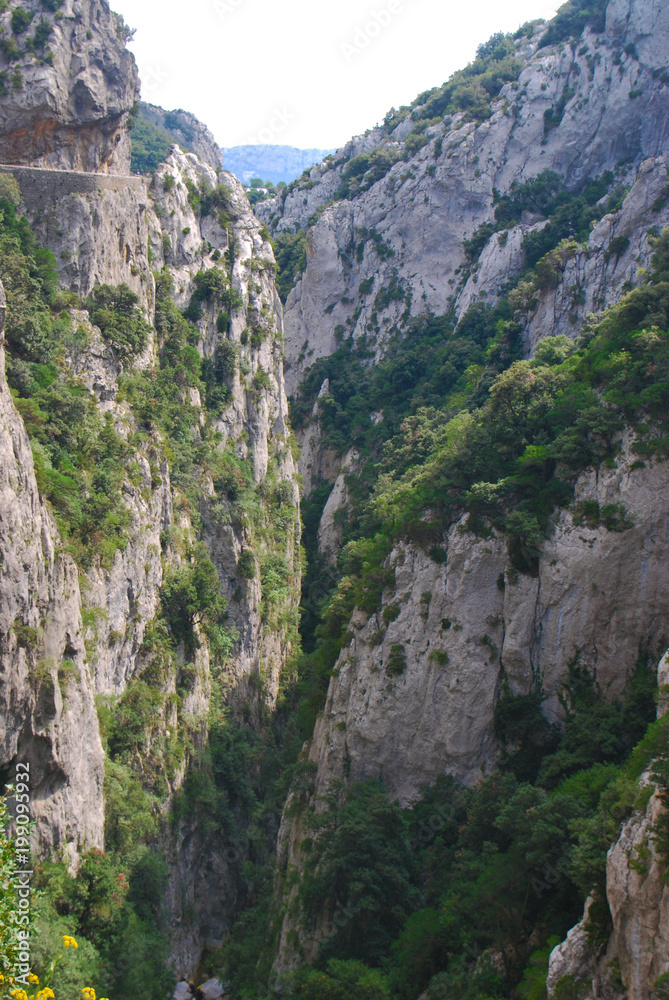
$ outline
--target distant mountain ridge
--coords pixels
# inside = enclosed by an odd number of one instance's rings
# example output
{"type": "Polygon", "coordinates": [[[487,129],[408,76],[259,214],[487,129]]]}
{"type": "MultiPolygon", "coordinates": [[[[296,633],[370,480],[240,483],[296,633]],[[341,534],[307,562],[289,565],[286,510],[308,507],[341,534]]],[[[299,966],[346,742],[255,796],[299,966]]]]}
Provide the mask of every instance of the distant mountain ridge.
{"type": "Polygon", "coordinates": [[[246,184],[254,177],[260,177],[265,181],[290,183],[301,175],[303,171],[319,163],[334,150],[313,148],[301,149],[286,145],[252,145],[221,148],[225,169],[231,172],[246,184]]]}

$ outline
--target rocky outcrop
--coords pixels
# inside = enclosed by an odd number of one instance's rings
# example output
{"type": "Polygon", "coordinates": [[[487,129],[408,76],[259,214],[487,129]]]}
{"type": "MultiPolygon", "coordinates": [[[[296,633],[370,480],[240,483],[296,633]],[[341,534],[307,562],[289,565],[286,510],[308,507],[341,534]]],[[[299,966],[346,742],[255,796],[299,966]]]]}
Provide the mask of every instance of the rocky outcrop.
{"type": "Polygon", "coordinates": [[[147,256],[149,199],[147,181],[143,178],[105,175],[41,168],[0,166],[1,171],[11,173],[18,182],[22,197],[23,208],[40,242],[54,253],[62,286],[84,298],[99,284],[128,285],[139,297],[149,318],[153,316],[154,280],[147,256]]]}
{"type": "MultiPolygon", "coordinates": [[[[104,762],[93,695],[94,683],[84,647],[78,574],[75,564],[62,548],[54,522],[37,489],[29,440],[11,397],[5,380],[4,349],[0,348],[0,604],[0,752],[5,780],[14,780],[14,766],[19,762],[29,764],[32,814],[35,821],[35,839],[43,851],[54,850],[74,864],[80,851],[103,844],[103,807],[102,790],[104,762]]],[[[4,330],[5,296],[0,285],[0,341],[4,330]]]]}
{"type": "MultiPolygon", "coordinates": [[[[255,484],[273,481],[286,484],[288,501],[297,511],[296,471],[289,442],[288,408],[283,375],[281,306],[274,284],[274,261],[271,246],[251,212],[240,182],[228,173],[217,174],[194,156],[175,148],[155,175],[150,192],[155,205],[150,232],[152,254],[158,266],[165,264],[174,276],[176,303],[187,306],[195,287],[195,275],[216,266],[222,253],[232,254],[231,290],[235,297],[225,340],[233,347],[238,360],[231,383],[232,399],[213,426],[242,459],[251,461],[255,484]],[[217,208],[203,217],[197,216],[188,198],[188,184],[218,190],[225,202],[225,218],[217,208]]],[[[284,629],[268,628],[261,581],[257,574],[240,584],[238,565],[242,553],[257,548],[251,526],[234,525],[219,517],[206,515],[207,542],[219,571],[232,616],[241,636],[235,655],[235,673],[238,678],[261,673],[270,704],[276,699],[281,671],[290,652],[289,634],[294,637],[296,606],[288,616],[294,624],[284,629]]],[[[200,348],[205,357],[214,358],[221,336],[218,327],[219,308],[205,302],[198,325],[201,337],[200,348]]],[[[297,512],[282,555],[296,588],[299,577],[297,512]]]]}
{"type": "Polygon", "coordinates": [[[219,172],[223,166],[222,152],[209,128],[192,114],[181,109],[170,111],[141,101],[139,111],[143,119],[164,131],[185,150],[195,153],[200,161],[219,172]]]}
{"type": "MultiPolygon", "coordinates": [[[[170,274],[177,306],[188,307],[204,273],[216,269],[217,294],[202,297],[196,348],[209,363],[225,351],[229,396],[215,416],[195,389],[186,398],[205,436],[241,464],[235,488],[245,490],[246,506],[227,501],[208,466],[203,469],[195,507],[173,480],[170,444],[155,426],[147,433],[119,388],[122,367],[82,308],[70,310],[77,346],[58,363],[89,396],[132,450],[121,496],[129,516],[126,543],[106,559],[95,555],[82,570],[66,554],[54,521],[38,493],[29,441],[3,378],[0,384],[1,558],[0,587],[0,769],[6,779],[17,759],[31,762],[36,852],[46,856],[54,847],[75,865],[86,847],[103,847],[103,754],[94,697],[111,707],[154,662],[149,627],[158,614],[165,571],[183,565],[198,534],[211,554],[229,610],[230,654],[214,675],[204,634],[188,668],[188,684],[178,683],[185,651],[177,649],[168,664],[160,664],[163,680],[140,771],[169,812],[171,797],[183,780],[192,754],[205,745],[214,685],[218,700],[254,716],[275,704],[284,667],[294,648],[299,587],[299,498],[289,434],[282,352],[282,309],[274,284],[275,265],[271,247],[238,181],[176,148],[152,180],[119,175],[128,168],[126,112],[135,100],[135,66],[122,45],[123,25],[102,1],[67,0],[49,22],[52,58],[34,64],[35,84],[29,93],[0,99],[0,120],[8,123],[0,158],[19,183],[24,209],[40,241],[56,255],[62,285],[85,298],[98,284],[126,284],[138,295],[147,319],[155,320],[155,270],[170,274]],[[164,746],[175,758],[167,768],[164,746]],[[20,140],[27,129],[33,145],[20,140]]],[[[223,832],[201,829],[190,815],[162,830],[161,845],[171,870],[167,896],[175,969],[191,976],[203,946],[224,940],[240,902],[241,872],[247,849],[242,836],[230,847],[223,832]]],[[[140,371],[157,363],[156,331],[134,366],[140,371]]]]}
{"type": "MultiPolygon", "coordinates": [[[[594,949],[587,931],[589,900],[586,905],[584,918],[550,954],[547,984],[549,998],[554,996],[561,980],[568,976],[580,985],[587,1000],[655,1000],[654,985],[659,978],[669,972],[669,889],[666,882],[666,860],[659,855],[655,847],[655,827],[666,806],[659,794],[652,794],[645,810],[636,813],[624,823],[618,839],[607,854],[606,891],[614,928],[607,945],[594,949]]],[[[647,773],[643,780],[649,782],[647,773]]]]}
{"type": "Polygon", "coordinates": [[[540,303],[534,317],[525,317],[529,347],[547,333],[574,333],[586,310],[600,309],[618,295],[625,281],[637,281],[636,268],[647,265],[648,253],[644,235],[649,225],[667,224],[652,208],[657,193],[646,203],[645,197],[667,183],[660,159],[669,148],[669,87],[662,75],[666,58],[658,41],[669,33],[669,11],[659,0],[611,0],[605,34],[597,37],[588,29],[577,42],[539,48],[543,28],[517,43],[517,58],[525,64],[518,80],[502,89],[489,121],[467,122],[461,113],[426,128],[427,143],[415,154],[405,143],[418,118],[407,117],[394,131],[389,124],[353,141],[286,195],[257,205],[257,215],[278,233],[307,227],[319,212],[321,217],[307,231],[307,268],[286,302],[287,378],[289,394],[295,391],[308,364],[336,350],[336,327],[380,350],[402,314],[445,313],[453,306],[458,316],[478,298],[493,303],[500,287],[522,266],[518,244],[538,219],[527,218],[520,231],[511,231],[503,249],[494,234],[471,276],[462,243],[482,224],[493,221],[495,197],[549,169],[563,176],[571,189],[608,170],[616,172],[620,183],[633,188],[622,211],[602,221],[584,251],[570,265],[558,290],[540,303]],[[359,194],[328,206],[340,193],[351,159],[374,151],[398,159],[386,175],[359,194]],[[379,307],[375,293],[394,282],[402,294],[379,307]],[[630,240],[625,253],[608,253],[611,238],[619,235],[630,240]],[[360,295],[360,282],[374,279],[373,295],[360,295]],[[547,129],[544,114],[559,107],[547,129]],[[651,159],[655,165],[639,169],[642,161],[651,159]],[[587,301],[574,301],[580,288],[587,301]]]}
{"type": "Polygon", "coordinates": [[[653,985],[660,976],[669,972],[669,888],[665,879],[667,861],[659,856],[654,846],[654,828],[667,803],[657,795],[653,795],[645,812],[634,816],[624,824],[619,840],[609,851],[607,862],[607,894],[614,925],[613,942],[628,1000],[650,1000],[653,994],[653,985]]]}
{"type": "MultiPolygon", "coordinates": [[[[669,582],[667,576],[669,505],[658,498],[669,496],[669,464],[661,462],[645,468],[635,467],[628,450],[617,468],[583,475],[576,485],[576,504],[588,500],[624,506],[630,527],[620,532],[580,524],[571,512],[563,512],[543,550],[536,575],[517,574],[510,566],[506,542],[501,536],[480,539],[467,532],[464,519],[445,535],[437,563],[425,552],[406,543],[397,545],[387,562],[395,583],[384,591],[382,610],[368,619],[356,611],[349,627],[351,637],[334,668],[325,706],[305,754],[315,768],[310,807],[316,808],[333,781],[355,782],[370,778],[382,778],[389,795],[406,807],[418,799],[423,788],[445,772],[470,785],[493,767],[499,751],[494,732],[494,709],[505,681],[513,693],[527,693],[540,682],[547,696],[545,711],[553,721],[561,716],[560,695],[573,662],[591,673],[607,698],[619,695],[637,662],[638,650],[652,636],[662,636],[669,626],[669,582]]],[[[287,807],[282,825],[279,856],[282,871],[292,872],[301,868],[300,810],[287,807]]],[[[300,930],[291,911],[284,921],[277,971],[290,968],[295,960],[295,939],[309,955],[313,937],[300,930]]]]}
{"type": "Polygon", "coordinates": [[[39,0],[10,0],[0,18],[4,38],[0,59],[4,96],[0,97],[0,163],[20,164],[53,168],[108,173],[129,173],[130,139],[126,127],[127,116],[138,96],[139,82],[133,57],[125,48],[126,30],[120,17],[112,12],[106,0],[66,0],[55,13],[49,12],[39,0]]]}
{"type": "Polygon", "coordinates": [[[573,514],[564,511],[545,545],[536,575],[517,574],[511,569],[504,537],[479,539],[464,530],[464,522],[453,526],[443,540],[444,563],[436,563],[427,553],[403,542],[388,559],[396,583],[384,592],[382,611],[368,620],[356,612],[351,626],[352,638],[340,655],[308,756],[318,767],[316,787],[321,793],[334,778],[382,777],[390,794],[405,805],[417,799],[421,787],[446,771],[471,784],[492,764],[498,751],[493,732],[493,711],[504,678],[514,693],[527,693],[539,678],[547,695],[546,710],[553,719],[560,716],[559,695],[571,662],[591,671],[607,698],[619,695],[636,661],[640,644],[668,627],[669,587],[666,576],[668,505],[657,501],[669,491],[669,465],[662,463],[639,470],[628,457],[616,469],[587,474],[577,484],[576,503],[594,499],[603,506],[622,503],[633,526],[619,533],[577,523],[573,514]]]}

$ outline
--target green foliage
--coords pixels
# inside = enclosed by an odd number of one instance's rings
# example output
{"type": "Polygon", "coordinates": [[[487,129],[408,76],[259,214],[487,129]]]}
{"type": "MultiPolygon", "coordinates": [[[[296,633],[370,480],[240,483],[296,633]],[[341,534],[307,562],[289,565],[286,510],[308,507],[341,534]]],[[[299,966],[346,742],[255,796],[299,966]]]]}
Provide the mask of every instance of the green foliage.
{"type": "Polygon", "coordinates": [[[328,963],[324,972],[303,969],[298,973],[290,995],[308,1000],[349,1000],[352,996],[358,1000],[390,1000],[390,992],[387,980],[379,971],[368,968],[364,963],[351,960],[342,962],[332,958],[328,963]]]}
{"type": "Polygon", "coordinates": [[[477,58],[464,69],[456,72],[444,86],[431,93],[419,97],[415,103],[419,105],[419,110],[413,114],[424,120],[464,111],[465,120],[483,121],[490,117],[492,111],[491,104],[505,84],[517,80],[523,64],[515,58],[516,49],[512,36],[497,33],[477,49],[477,58]]]}
{"type": "Polygon", "coordinates": [[[398,644],[391,646],[390,655],[386,664],[386,671],[392,676],[402,675],[407,668],[407,661],[404,646],[398,644]]]}
{"type": "Polygon", "coordinates": [[[276,285],[282,302],[285,303],[289,293],[296,283],[300,275],[306,270],[307,250],[307,230],[299,230],[294,233],[279,233],[271,241],[277,265],[276,285]]]}
{"type": "MultiPolygon", "coordinates": [[[[85,386],[66,374],[67,360],[87,346],[87,334],[75,325],[67,312],[62,311],[64,297],[58,293],[54,257],[39,248],[26,220],[17,215],[13,179],[7,178],[3,186],[4,200],[0,200],[0,271],[7,297],[8,380],[31,439],[38,486],[42,494],[52,503],[61,531],[70,544],[73,554],[85,566],[99,556],[106,563],[127,544],[128,513],[120,491],[129,447],[114,430],[110,414],[102,419],[85,386]]],[[[121,302],[129,315],[121,316],[119,322],[135,323],[134,306],[123,290],[105,290],[108,300],[121,302]]],[[[116,321],[117,313],[106,313],[116,321]]]]}
{"type": "Polygon", "coordinates": [[[545,47],[580,36],[586,27],[597,33],[604,31],[607,0],[570,0],[562,5],[550,23],[540,42],[540,47],[545,47]]]}
{"type": "Polygon", "coordinates": [[[136,847],[123,860],[115,854],[92,850],[83,856],[76,878],[69,875],[65,865],[49,863],[41,865],[37,873],[37,888],[42,891],[38,906],[37,934],[31,952],[36,972],[43,979],[50,961],[62,948],[62,934],[76,937],[78,947],[64,950],[63,958],[56,967],[51,984],[58,996],[76,996],[84,984],[124,1000],[129,1000],[137,987],[148,995],[162,993],[170,987],[170,975],[164,966],[169,948],[162,900],[168,874],[164,862],[145,847],[136,847]]]}
{"type": "Polygon", "coordinates": [[[24,33],[31,23],[34,16],[32,12],[28,11],[22,6],[19,6],[13,9],[11,17],[11,27],[14,34],[18,35],[24,33]]]}
{"type": "MultiPolygon", "coordinates": [[[[131,119],[131,169],[133,173],[138,171],[143,174],[155,172],[158,166],[165,161],[174,141],[170,135],[162,129],[145,120],[139,113],[135,112],[131,119]]],[[[165,178],[173,176],[168,174],[165,178]]]]}
{"type": "Polygon", "coordinates": [[[2,173],[0,176],[0,202],[8,201],[15,209],[20,205],[21,199],[21,193],[17,180],[10,174],[2,173]]]}
{"type": "MultiPolygon", "coordinates": [[[[8,828],[12,818],[8,808],[8,797],[3,795],[0,799],[0,973],[5,977],[14,973],[19,963],[18,958],[21,947],[16,933],[18,928],[14,921],[14,916],[17,911],[17,903],[16,884],[12,879],[14,871],[19,870],[24,866],[18,864],[16,856],[17,850],[15,838],[9,834],[8,828]]],[[[29,924],[26,930],[30,930],[29,924]]]]}
{"type": "Polygon", "coordinates": [[[559,937],[555,936],[549,939],[545,948],[537,951],[531,955],[521,983],[518,990],[519,996],[526,1000],[547,1000],[547,984],[548,964],[551,951],[560,943],[559,937]]]}
{"type": "Polygon", "coordinates": [[[221,586],[216,570],[207,553],[206,546],[199,544],[189,553],[189,564],[166,572],[161,591],[161,607],[176,646],[183,642],[188,656],[192,656],[198,646],[197,629],[201,627],[215,647],[220,640],[220,630],[226,618],[226,603],[221,593],[221,586]]]}
{"type": "Polygon", "coordinates": [[[328,812],[318,819],[322,836],[317,836],[300,890],[301,899],[307,919],[314,919],[323,909],[331,914],[337,930],[322,948],[322,958],[353,958],[377,964],[389,948],[419,898],[415,885],[415,868],[402,815],[397,805],[390,803],[379,782],[369,781],[352,787],[341,801],[331,800],[328,812]]]}
{"type": "Polygon", "coordinates": [[[202,316],[202,303],[217,303],[225,307],[228,313],[242,306],[242,299],[238,292],[230,287],[229,279],[223,270],[215,267],[208,270],[202,270],[196,274],[194,279],[195,289],[188,308],[185,314],[186,318],[192,322],[197,322],[202,316]]]}
{"type": "Polygon", "coordinates": [[[91,321],[100,328],[102,335],[121,359],[127,361],[142,353],[147,345],[150,335],[150,327],[137,307],[140,298],[124,284],[117,287],[102,285],[94,289],[87,303],[91,321]]]}

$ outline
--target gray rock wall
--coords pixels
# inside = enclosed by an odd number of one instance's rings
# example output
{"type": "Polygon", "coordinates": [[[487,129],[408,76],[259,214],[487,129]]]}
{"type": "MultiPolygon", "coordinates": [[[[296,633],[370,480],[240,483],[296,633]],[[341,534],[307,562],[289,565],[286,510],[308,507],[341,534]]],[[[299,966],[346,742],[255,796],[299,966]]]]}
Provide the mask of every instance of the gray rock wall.
{"type": "MultiPolygon", "coordinates": [[[[513,182],[525,182],[548,168],[563,176],[571,189],[612,169],[626,185],[651,184],[638,173],[642,162],[669,153],[669,88],[662,74],[666,61],[665,41],[669,34],[669,9],[659,0],[613,0],[608,9],[606,32],[600,37],[587,30],[578,42],[538,48],[542,31],[518,42],[518,58],[526,63],[517,82],[504,87],[488,121],[466,123],[460,113],[453,116],[449,126],[437,124],[427,129],[428,144],[407,159],[400,159],[386,176],[357,197],[327,206],[341,186],[346,162],[358,154],[382,148],[401,153],[414,122],[408,118],[389,136],[380,128],[354,140],[335,155],[336,167],[319,166],[289,196],[258,204],[257,215],[278,233],[306,227],[318,209],[323,215],[308,231],[307,268],[286,302],[287,384],[290,395],[296,390],[308,365],[336,349],[335,327],[342,326],[356,338],[366,335],[381,353],[389,332],[409,304],[411,314],[446,313],[452,304],[460,316],[477,297],[493,303],[498,290],[522,263],[518,255],[519,233],[512,234],[503,253],[495,250],[495,235],[470,280],[462,243],[483,223],[494,219],[493,190],[505,195],[513,182]],[[394,272],[405,292],[405,299],[379,311],[373,302],[377,291],[390,283],[394,272]],[[571,94],[558,125],[545,132],[544,112],[556,107],[567,87],[571,94]],[[386,248],[380,257],[373,241],[367,240],[362,261],[354,252],[364,230],[380,235],[386,248]],[[360,282],[374,276],[374,291],[366,297],[358,293],[360,282]],[[350,322],[357,307],[362,310],[352,326],[350,322]],[[371,334],[375,312],[379,330],[371,334]]],[[[605,221],[556,294],[557,302],[548,298],[530,324],[529,341],[557,332],[574,333],[585,310],[606,305],[624,280],[638,281],[634,268],[647,263],[647,247],[642,243],[651,205],[641,206],[638,191],[621,216],[605,221]],[[619,260],[606,258],[608,242],[615,232],[630,237],[630,250],[619,260]],[[574,310],[572,288],[577,280],[587,292],[587,304],[574,310]]],[[[666,217],[652,219],[653,224],[666,224],[666,217]]]]}
{"type": "Polygon", "coordinates": [[[56,14],[47,12],[38,0],[9,0],[8,7],[0,16],[4,37],[15,44],[16,55],[0,54],[0,71],[5,73],[7,93],[0,99],[0,162],[105,173],[129,173],[130,139],[126,127],[128,113],[138,97],[139,83],[133,56],[126,50],[122,25],[105,0],[67,0],[56,14]],[[15,34],[12,29],[12,14],[20,6],[34,16],[27,30],[15,34]],[[39,22],[47,22],[50,32],[46,45],[29,51],[26,40],[34,39],[39,22]]]}

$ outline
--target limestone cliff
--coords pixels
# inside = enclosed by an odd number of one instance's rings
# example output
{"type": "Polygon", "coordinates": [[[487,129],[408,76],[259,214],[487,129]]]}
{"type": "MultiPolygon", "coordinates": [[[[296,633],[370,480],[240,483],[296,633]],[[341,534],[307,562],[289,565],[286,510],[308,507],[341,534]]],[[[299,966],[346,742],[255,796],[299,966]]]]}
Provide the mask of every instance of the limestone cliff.
{"type": "Polygon", "coordinates": [[[216,171],[220,171],[223,166],[221,150],[209,128],[192,114],[181,109],[170,111],[142,101],[138,109],[142,118],[151,124],[163,130],[185,150],[195,153],[201,162],[206,164],[216,171]]]}
{"type": "Polygon", "coordinates": [[[11,0],[0,17],[3,34],[0,62],[3,83],[0,101],[0,162],[105,173],[129,173],[130,139],[125,127],[128,114],[138,96],[139,83],[133,56],[125,49],[126,31],[121,18],[111,11],[106,0],[68,0],[46,6],[37,0],[11,0]]]}
{"type": "MultiPolygon", "coordinates": [[[[520,282],[513,303],[525,355],[530,357],[541,339],[554,334],[578,335],[588,313],[600,312],[638,282],[652,252],[649,239],[669,222],[666,198],[669,90],[662,80],[663,39],[669,37],[669,10],[654,0],[611,0],[604,30],[554,45],[543,45],[545,25],[515,39],[515,56],[522,64],[517,80],[504,86],[484,122],[458,112],[441,123],[422,109],[432,107],[423,95],[408,114],[390,115],[384,126],[355,139],[283,197],[257,205],[256,212],[279,235],[305,229],[306,265],[286,301],[285,318],[289,391],[296,394],[311,363],[334,352],[343,339],[367,349],[367,365],[382,358],[388,342],[412,317],[450,313],[455,326],[474,304],[494,305],[527,266],[523,240],[547,225],[540,212],[524,211],[518,224],[501,230],[495,208],[522,183],[548,170],[563,177],[572,190],[609,171],[618,202],[594,220],[587,242],[561,245],[551,280],[520,282]],[[478,233],[483,248],[475,260],[466,242],[478,233]]],[[[668,463],[639,464],[627,435],[617,464],[579,477],[572,510],[557,515],[535,572],[516,573],[502,536],[475,537],[463,517],[438,542],[435,557],[409,542],[397,543],[383,566],[387,576],[381,609],[370,617],[355,610],[329,686],[326,703],[305,754],[314,770],[314,782],[302,808],[293,800],[284,814],[279,849],[280,869],[290,879],[303,868],[304,810],[317,809],[331,782],[381,778],[391,797],[408,806],[444,771],[471,785],[491,770],[500,752],[494,736],[494,709],[505,683],[517,695],[542,687],[550,720],[560,719],[563,685],[574,663],[590,672],[607,698],[619,697],[644,645],[661,642],[669,624],[666,568],[668,463]],[[624,531],[588,526],[575,512],[589,501],[626,510],[624,531]]],[[[331,564],[337,559],[349,501],[349,489],[360,455],[343,446],[337,458],[319,444],[319,410],[330,394],[327,382],[301,432],[303,476],[307,492],[323,478],[334,484],[317,532],[321,556],[331,564]]],[[[327,920],[306,932],[290,903],[282,926],[277,972],[296,966],[299,953],[311,960],[328,931],[327,920]]],[[[383,412],[369,412],[371,423],[383,420],[383,412]]]]}
{"type": "Polygon", "coordinates": [[[528,213],[519,230],[510,230],[502,248],[494,234],[472,270],[462,243],[493,217],[496,200],[517,184],[550,169],[565,178],[571,190],[608,170],[616,171],[621,184],[632,189],[623,210],[601,222],[584,251],[571,261],[555,292],[539,300],[523,319],[529,348],[547,331],[571,334],[586,313],[614,301],[624,280],[636,281],[636,269],[648,263],[645,229],[667,221],[654,215],[651,208],[667,181],[662,159],[640,171],[641,161],[663,157],[668,147],[667,114],[669,95],[662,42],[669,31],[669,13],[660,0],[612,0],[607,9],[605,32],[598,34],[587,29],[579,40],[541,47],[544,27],[516,40],[516,58],[523,65],[517,80],[506,85],[492,104],[491,118],[478,123],[461,112],[435,123],[430,104],[418,102],[396,127],[391,114],[386,125],[357,138],[295,185],[289,194],[257,205],[257,215],[278,233],[307,229],[307,266],[286,302],[287,378],[290,395],[297,389],[307,365],[336,349],[338,327],[354,338],[365,337],[380,351],[397,319],[408,309],[412,315],[454,309],[459,318],[478,297],[492,304],[501,286],[521,268],[520,240],[539,219],[528,213]],[[394,283],[403,293],[380,307],[374,296],[360,296],[359,285],[372,279],[375,292],[394,283]],[[623,253],[608,253],[612,237],[628,237],[623,253]]]}
{"type": "MultiPolygon", "coordinates": [[[[43,851],[54,849],[74,862],[80,851],[103,844],[103,789],[104,760],[93,699],[95,684],[84,646],[77,566],[63,550],[53,518],[38,493],[29,440],[9,392],[5,378],[4,349],[0,347],[0,401],[1,455],[0,550],[3,556],[0,577],[0,716],[0,752],[5,780],[13,780],[13,766],[16,762],[29,763],[36,838],[43,851]]],[[[5,305],[4,291],[0,290],[0,325],[4,333],[5,305]]]]}
{"type": "MultiPolygon", "coordinates": [[[[135,411],[121,380],[133,370],[110,347],[79,302],[68,311],[78,344],[57,358],[61,371],[92,403],[130,450],[131,457],[120,489],[127,523],[125,542],[108,558],[96,554],[85,567],[75,565],[36,483],[29,441],[0,367],[0,400],[3,432],[1,541],[2,561],[2,710],[0,763],[6,778],[15,759],[30,760],[33,776],[36,851],[43,856],[54,848],[75,867],[84,849],[104,846],[103,754],[94,699],[111,710],[148,670],[163,676],[138,772],[168,811],[194,754],[206,744],[211,701],[257,715],[274,704],[295,640],[300,568],[298,494],[288,428],[282,353],[282,308],[274,286],[273,251],[237,180],[176,149],[152,180],[127,176],[129,141],[125,118],[137,95],[136,67],[124,47],[124,26],[104,3],[68,0],[42,30],[52,54],[26,64],[26,90],[15,89],[0,99],[3,133],[0,160],[18,182],[24,210],[39,240],[55,254],[62,286],[84,299],[99,285],[126,285],[137,295],[146,319],[155,321],[155,271],[172,290],[177,307],[191,307],[197,340],[190,349],[213,366],[225,357],[224,403],[214,413],[196,389],[187,390],[178,404],[187,407],[201,446],[215,461],[217,452],[240,471],[226,494],[207,464],[199,468],[194,506],[183,477],[174,483],[171,443],[165,433],[135,411]],[[151,642],[166,574],[189,565],[189,550],[199,536],[213,561],[228,608],[229,653],[214,673],[204,632],[190,657],[180,647],[163,662],[151,642]],[[197,296],[207,272],[213,272],[216,292],[197,296]],[[241,489],[248,507],[233,503],[241,489]]],[[[236,912],[246,845],[226,846],[225,834],[200,830],[188,815],[161,834],[161,848],[169,863],[168,914],[173,935],[172,961],[180,975],[190,975],[205,943],[224,939],[236,912]]],[[[160,336],[154,328],[133,367],[138,376],[159,367],[160,336]]],[[[23,52],[42,51],[25,43],[39,20],[38,3],[23,5],[33,16],[30,27],[15,36],[23,52]]],[[[8,36],[16,3],[1,17],[8,36]]]]}
{"type": "MultiPolygon", "coordinates": [[[[584,996],[591,1000],[601,997],[646,1000],[659,995],[654,988],[657,980],[669,973],[669,950],[668,921],[669,891],[666,878],[666,859],[657,847],[658,822],[666,816],[666,797],[662,791],[655,789],[651,773],[645,772],[640,785],[650,793],[645,808],[637,810],[624,822],[618,838],[608,851],[606,871],[606,893],[613,924],[613,931],[608,942],[598,948],[592,944],[587,932],[590,900],[583,920],[569,932],[564,942],[555,948],[550,957],[548,979],[548,995],[552,997],[560,980],[569,975],[582,986],[584,996]]],[[[667,656],[660,663],[658,675],[661,686],[666,682],[667,656]]],[[[657,714],[662,718],[667,712],[662,703],[657,714]]]]}

